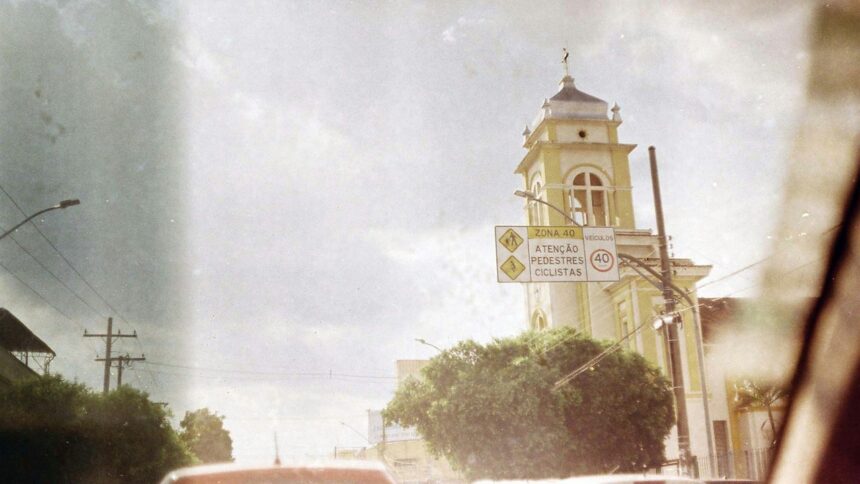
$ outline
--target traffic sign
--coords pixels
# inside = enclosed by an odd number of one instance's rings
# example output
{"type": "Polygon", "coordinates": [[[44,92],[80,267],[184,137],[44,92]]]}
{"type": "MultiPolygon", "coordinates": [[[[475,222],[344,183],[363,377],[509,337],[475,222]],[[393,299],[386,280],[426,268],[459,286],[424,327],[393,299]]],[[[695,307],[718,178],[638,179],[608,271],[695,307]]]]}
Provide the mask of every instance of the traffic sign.
{"type": "Polygon", "coordinates": [[[499,282],[580,282],[619,281],[618,262],[614,230],[610,227],[543,226],[495,226],[496,239],[497,277],[499,282]]]}

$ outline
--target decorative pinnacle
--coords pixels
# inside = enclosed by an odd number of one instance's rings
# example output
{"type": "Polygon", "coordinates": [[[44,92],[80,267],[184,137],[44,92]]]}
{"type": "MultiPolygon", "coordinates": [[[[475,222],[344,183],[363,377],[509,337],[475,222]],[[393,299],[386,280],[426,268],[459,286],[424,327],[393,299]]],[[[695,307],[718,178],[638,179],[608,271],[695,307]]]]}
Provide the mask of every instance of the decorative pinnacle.
{"type": "Polygon", "coordinates": [[[611,109],[612,113],[613,113],[612,120],[615,121],[620,121],[622,120],[620,114],[620,108],[616,102],[611,109]]]}
{"type": "Polygon", "coordinates": [[[528,125],[526,125],[524,130],[522,134],[522,135],[527,137],[528,136],[531,134],[531,131],[528,125]]]}

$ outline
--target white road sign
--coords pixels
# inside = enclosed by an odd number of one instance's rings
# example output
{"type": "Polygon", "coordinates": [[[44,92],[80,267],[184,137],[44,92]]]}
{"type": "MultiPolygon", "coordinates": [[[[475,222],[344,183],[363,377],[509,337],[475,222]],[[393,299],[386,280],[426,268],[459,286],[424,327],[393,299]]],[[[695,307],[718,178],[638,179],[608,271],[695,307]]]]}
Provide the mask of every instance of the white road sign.
{"type": "Polygon", "coordinates": [[[543,226],[495,226],[497,265],[498,282],[578,282],[615,281],[619,280],[618,265],[614,229],[606,227],[543,226]]]}

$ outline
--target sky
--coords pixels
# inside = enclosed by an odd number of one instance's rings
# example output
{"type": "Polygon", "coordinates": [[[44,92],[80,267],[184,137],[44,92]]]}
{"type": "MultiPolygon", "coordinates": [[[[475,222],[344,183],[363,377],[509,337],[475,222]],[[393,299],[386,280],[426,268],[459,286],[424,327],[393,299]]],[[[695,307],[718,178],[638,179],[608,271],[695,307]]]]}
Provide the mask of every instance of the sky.
{"type": "Polygon", "coordinates": [[[467,338],[483,341],[516,334],[527,327],[523,287],[496,283],[493,226],[524,224],[524,203],[511,194],[523,183],[513,172],[523,155],[521,131],[559,87],[562,46],[571,50],[571,71],[579,89],[621,107],[620,140],[639,145],[630,157],[637,227],[655,227],[646,146],[657,147],[666,221],[674,255],[714,266],[703,296],[755,296],[759,281],[758,267],[731,274],[769,255],[791,139],[804,98],[808,61],[806,39],[812,6],[804,2],[324,2],[112,1],[7,1],[0,4],[0,104],[6,114],[0,124],[0,187],[0,227],[11,227],[26,214],[66,198],[81,198],[82,205],[38,218],[41,235],[28,225],[0,244],[2,303],[58,353],[51,370],[100,390],[103,369],[92,359],[105,353],[98,339],[81,337],[84,329],[102,332],[108,315],[123,332],[137,330],[139,338],[120,341],[118,351],[148,358],[126,372],[123,380],[168,404],[176,417],[204,405],[225,416],[239,462],[266,462],[273,456],[272,433],[277,430],[283,455],[296,457],[329,455],[335,447],[366,446],[367,410],[382,408],[394,393],[395,359],[431,358],[436,351],[415,341],[419,337],[443,348],[467,338]]]}

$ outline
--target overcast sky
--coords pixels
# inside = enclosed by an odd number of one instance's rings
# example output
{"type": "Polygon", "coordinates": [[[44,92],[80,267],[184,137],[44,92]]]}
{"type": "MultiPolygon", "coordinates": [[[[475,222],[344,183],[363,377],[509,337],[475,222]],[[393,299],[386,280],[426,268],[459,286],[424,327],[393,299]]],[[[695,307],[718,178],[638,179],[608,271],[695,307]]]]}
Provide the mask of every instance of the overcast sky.
{"type": "MultiPolygon", "coordinates": [[[[148,355],[125,379],[169,404],[177,416],[204,405],[226,416],[239,461],[270,460],[274,429],[287,456],[324,455],[338,446],[365,446],[366,410],[382,408],[393,393],[394,360],[431,357],[435,351],[413,341],[419,337],[443,347],[469,337],[484,341],[526,329],[523,288],[495,283],[493,226],[524,223],[523,203],[511,194],[522,182],[512,173],[524,154],[520,134],[561,79],[561,47],[571,50],[571,72],[581,90],[621,106],[620,141],[640,145],[631,155],[637,226],[654,228],[646,146],[657,146],[666,216],[676,255],[714,266],[711,281],[767,256],[780,197],[784,163],[804,93],[810,6],[802,2],[287,2],[19,2],[2,4],[0,99],[5,112],[0,125],[0,183],[28,214],[63,198],[80,197],[82,206],[42,216],[38,224],[88,284],[29,226],[15,237],[35,258],[29,257],[9,239],[1,242],[3,303],[59,353],[52,370],[100,389],[102,369],[91,359],[104,353],[98,340],[81,338],[82,330],[104,331],[104,317],[113,313],[121,330],[138,330],[140,340],[120,342],[120,352],[148,355]]],[[[754,296],[759,273],[751,269],[707,287],[704,295],[754,296]]],[[[0,193],[0,225],[10,227],[23,215],[0,193]]]]}

